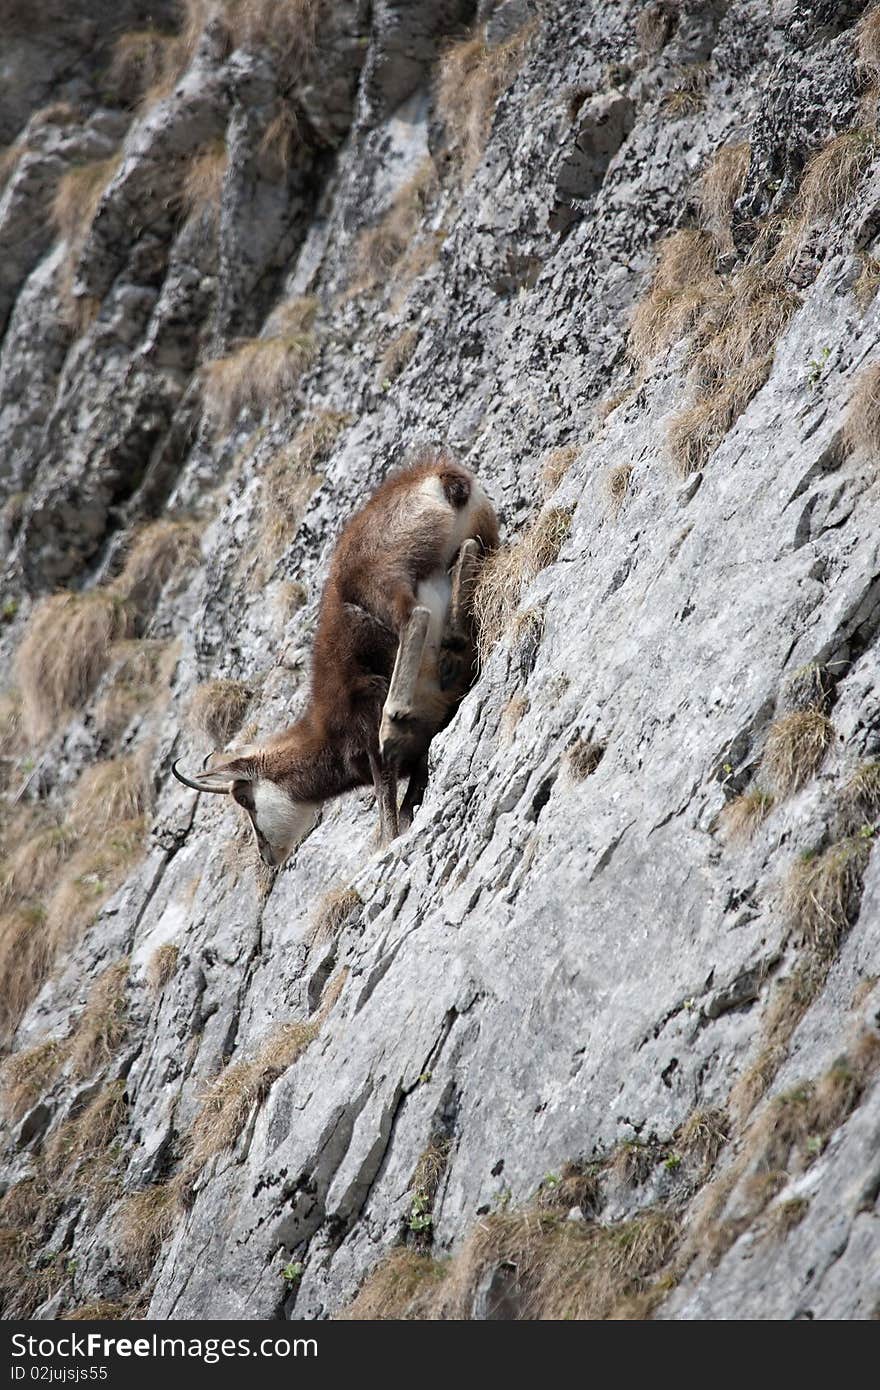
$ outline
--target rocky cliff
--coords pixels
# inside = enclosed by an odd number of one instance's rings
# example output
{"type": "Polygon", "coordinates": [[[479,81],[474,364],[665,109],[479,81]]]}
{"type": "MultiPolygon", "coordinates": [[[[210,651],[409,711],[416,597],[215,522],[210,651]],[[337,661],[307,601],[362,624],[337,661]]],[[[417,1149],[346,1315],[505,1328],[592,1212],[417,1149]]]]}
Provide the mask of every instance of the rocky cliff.
{"type": "Polygon", "coordinates": [[[0,970],[5,1041],[0,1270],[6,1317],[873,1318],[880,1309],[880,871],[872,853],[880,806],[876,629],[880,623],[880,217],[880,13],[859,0],[421,0],[199,0],[13,4],[1,18],[0,467],[2,598],[0,970]],[[430,790],[410,832],[378,851],[371,795],[337,801],[279,873],[261,869],[234,803],[189,792],[170,778],[171,760],[278,731],[302,706],[320,587],[339,527],[388,469],[442,445],[475,469],[500,510],[505,540],[477,590],[483,663],[474,688],[432,750],[430,790]]]}

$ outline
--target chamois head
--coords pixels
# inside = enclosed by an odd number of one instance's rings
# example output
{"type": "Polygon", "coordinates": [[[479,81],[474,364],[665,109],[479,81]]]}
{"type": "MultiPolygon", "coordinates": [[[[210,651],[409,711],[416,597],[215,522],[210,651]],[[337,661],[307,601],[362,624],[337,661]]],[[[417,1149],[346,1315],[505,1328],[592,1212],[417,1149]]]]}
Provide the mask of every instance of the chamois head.
{"type": "Polygon", "coordinates": [[[234,801],[248,812],[261,858],[270,867],[279,867],[317,822],[319,803],[298,800],[282,778],[267,770],[264,751],[254,746],[228,753],[216,752],[208,755],[198,775],[189,776],[179,771],[176,761],[171,768],[177,781],[200,792],[229,793],[234,801]]]}

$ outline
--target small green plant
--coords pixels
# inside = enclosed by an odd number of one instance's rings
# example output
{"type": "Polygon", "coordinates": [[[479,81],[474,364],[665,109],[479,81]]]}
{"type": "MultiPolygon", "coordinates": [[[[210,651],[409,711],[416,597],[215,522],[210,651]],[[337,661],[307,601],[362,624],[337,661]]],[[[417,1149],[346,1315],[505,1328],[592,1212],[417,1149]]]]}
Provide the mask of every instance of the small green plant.
{"type": "Polygon", "coordinates": [[[297,1285],[301,1279],[304,1271],[304,1264],[300,1261],[290,1261],[282,1268],[282,1276],[287,1286],[291,1289],[297,1285]]]}
{"type": "Polygon", "coordinates": [[[433,1216],[428,1198],[425,1194],[416,1193],[412,1200],[408,1224],[411,1232],[421,1234],[430,1230],[433,1225],[433,1216]]]}
{"type": "Polygon", "coordinates": [[[418,1080],[419,1084],[426,1084],[431,1081],[432,1075],[432,1071],[425,1071],[419,1075],[418,1080]]]}
{"type": "Polygon", "coordinates": [[[809,384],[813,389],[817,386],[831,354],[831,348],[826,346],[822,348],[818,356],[810,361],[809,366],[809,384]]]}
{"type": "Polygon", "coordinates": [[[671,1172],[676,1171],[680,1166],[682,1162],[682,1156],[676,1153],[670,1153],[664,1161],[664,1168],[671,1172]]]}
{"type": "Polygon", "coordinates": [[[3,602],[0,608],[0,618],[5,623],[11,622],[14,618],[18,610],[18,604],[17,600],[11,597],[7,597],[3,602]]]}

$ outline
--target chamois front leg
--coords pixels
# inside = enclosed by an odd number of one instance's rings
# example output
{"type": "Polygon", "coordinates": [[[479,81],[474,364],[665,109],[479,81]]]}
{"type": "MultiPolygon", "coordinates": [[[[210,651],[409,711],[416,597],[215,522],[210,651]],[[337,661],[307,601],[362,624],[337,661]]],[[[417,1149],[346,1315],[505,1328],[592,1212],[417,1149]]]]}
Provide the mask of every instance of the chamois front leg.
{"type": "Polygon", "coordinates": [[[394,764],[399,762],[407,743],[408,726],[415,714],[415,693],[427,635],[430,615],[427,607],[415,606],[399,641],[398,650],[380,725],[379,741],[383,764],[394,764]]]}
{"type": "Polygon", "coordinates": [[[421,757],[415,769],[410,775],[406,793],[399,812],[399,830],[404,833],[411,825],[415,811],[422,802],[428,781],[428,756],[426,751],[421,757]]]}
{"type": "Polygon", "coordinates": [[[479,562],[479,548],[476,540],[470,539],[460,547],[451,576],[451,597],[447,619],[442,638],[438,667],[441,689],[446,690],[467,685],[473,674],[472,669],[465,672],[464,667],[474,658],[471,648],[471,605],[479,562]]]}
{"type": "Polygon", "coordinates": [[[397,802],[397,774],[393,767],[386,766],[374,752],[369,753],[369,763],[379,810],[380,846],[387,846],[399,833],[397,802]]]}

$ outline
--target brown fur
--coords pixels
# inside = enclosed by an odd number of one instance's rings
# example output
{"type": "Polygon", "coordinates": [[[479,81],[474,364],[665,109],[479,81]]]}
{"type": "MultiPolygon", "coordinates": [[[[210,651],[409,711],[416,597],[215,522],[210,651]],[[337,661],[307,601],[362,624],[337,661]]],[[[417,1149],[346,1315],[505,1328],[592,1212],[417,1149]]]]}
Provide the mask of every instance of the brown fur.
{"type": "MultiPolygon", "coordinates": [[[[274,782],[298,802],[317,802],[375,782],[379,751],[379,728],[400,638],[417,606],[418,583],[451,565],[459,546],[453,534],[455,514],[468,504],[476,480],[469,470],[443,454],[392,475],[348,522],[338,541],[323,594],[313,652],[310,698],[305,713],[293,726],[258,749],[245,751],[239,758],[220,757],[213,767],[246,780],[234,782],[231,795],[246,809],[253,810],[253,784],[258,778],[274,782]],[[429,509],[420,488],[436,476],[453,511],[437,506],[429,509]]],[[[435,677],[423,666],[418,689],[420,714],[394,771],[414,779],[424,779],[427,747],[432,736],[447,722],[472,682],[476,661],[475,632],[446,634],[435,677]]],[[[475,538],[485,554],[498,545],[497,518],[489,502],[475,511],[466,539],[475,538]]]]}

